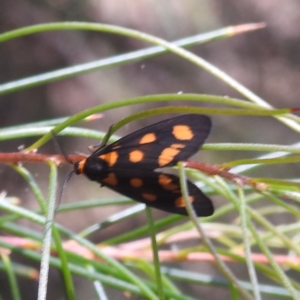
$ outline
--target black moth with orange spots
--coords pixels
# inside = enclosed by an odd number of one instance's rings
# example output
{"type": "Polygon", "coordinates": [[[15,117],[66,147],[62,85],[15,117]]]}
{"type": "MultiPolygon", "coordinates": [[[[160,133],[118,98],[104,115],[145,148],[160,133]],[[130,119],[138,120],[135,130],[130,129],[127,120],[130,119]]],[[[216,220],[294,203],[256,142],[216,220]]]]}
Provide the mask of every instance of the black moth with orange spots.
{"type": "MultiPolygon", "coordinates": [[[[211,127],[211,121],[209,117],[203,115],[189,114],[168,119],[143,128],[126,136],[111,144],[98,147],[88,158],[74,164],[74,169],[76,174],[85,174],[90,180],[99,182],[102,186],[106,186],[111,189],[132,199],[161,210],[176,214],[187,215],[184,199],[181,193],[179,178],[177,176],[160,172],[156,172],[155,169],[160,168],[174,166],[180,161],[186,160],[191,156],[195,154],[203,144],[210,133],[211,127]]],[[[199,188],[191,182],[187,180],[187,185],[189,193],[189,198],[198,216],[209,216],[213,214],[214,210],[211,200],[205,196],[199,188]]]]}

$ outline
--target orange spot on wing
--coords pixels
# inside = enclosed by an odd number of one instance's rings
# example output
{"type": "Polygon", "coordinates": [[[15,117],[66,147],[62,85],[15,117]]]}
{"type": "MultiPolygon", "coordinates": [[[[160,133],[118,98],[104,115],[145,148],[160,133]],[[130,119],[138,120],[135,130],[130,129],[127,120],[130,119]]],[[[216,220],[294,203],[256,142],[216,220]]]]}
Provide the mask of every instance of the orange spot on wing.
{"type": "MultiPolygon", "coordinates": [[[[185,204],[184,198],[182,196],[178,198],[175,200],[175,206],[178,207],[183,207],[187,206],[185,204]]],[[[189,197],[189,201],[192,203],[194,201],[194,197],[190,196],[189,197]]]]}
{"type": "Polygon", "coordinates": [[[172,181],[172,180],[169,176],[162,174],[160,174],[159,177],[159,184],[162,185],[167,185],[171,183],[172,181]]]}
{"type": "Polygon", "coordinates": [[[143,159],[144,155],[145,154],[141,151],[139,150],[135,150],[129,153],[129,160],[134,163],[139,162],[143,159]]]}
{"type": "Polygon", "coordinates": [[[136,188],[139,187],[140,187],[144,184],[143,183],[142,179],[138,178],[132,178],[130,181],[130,185],[136,188]]]}
{"type": "Polygon", "coordinates": [[[175,184],[172,183],[172,179],[168,176],[163,174],[160,174],[158,179],[159,183],[162,187],[163,188],[166,190],[175,191],[173,190],[178,190],[179,188],[179,186],[175,184]]]}
{"type": "Polygon", "coordinates": [[[165,148],[161,153],[158,158],[158,163],[160,167],[164,166],[172,161],[174,158],[180,151],[179,149],[171,148],[165,148]]]}
{"type": "Polygon", "coordinates": [[[172,133],[176,139],[181,140],[190,140],[192,139],[194,135],[190,127],[186,125],[175,125],[174,127],[173,125],[173,129],[172,133]]]}
{"type": "Polygon", "coordinates": [[[115,151],[111,151],[113,152],[110,152],[106,154],[104,154],[98,157],[106,161],[110,167],[114,165],[117,161],[118,157],[118,153],[115,151]]]}
{"type": "Polygon", "coordinates": [[[182,149],[187,145],[182,144],[173,144],[169,147],[173,148],[178,149],[182,149]]]}
{"type": "Polygon", "coordinates": [[[116,177],[115,173],[111,172],[112,173],[109,173],[107,177],[104,179],[102,181],[107,184],[112,186],[116,186],[118,183],[117,177],[116,177]]]}
{"type": "Polygon", "coordinates": [[[156,140],[157,139],[155,134],[153,133],[147,133],[149,134],[144,135],[141,139],[139,143],[139,144],[143,144],[150,143],[156,140]]]}
{"type": "Polygon", "coordinates": [[[157,198],[157,196],[153,194],[145,193],[143,193],[142,196],[145,200],[151,201],[155,201],[157,198]]]}

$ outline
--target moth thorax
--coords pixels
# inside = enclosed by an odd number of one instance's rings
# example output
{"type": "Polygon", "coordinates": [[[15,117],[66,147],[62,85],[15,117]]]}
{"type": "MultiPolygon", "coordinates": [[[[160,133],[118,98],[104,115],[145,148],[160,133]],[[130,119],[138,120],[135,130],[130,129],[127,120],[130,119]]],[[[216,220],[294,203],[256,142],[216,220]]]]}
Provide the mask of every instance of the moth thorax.
{"type": "Polygon", "coordinates": [[[83,171],[83,172],[90,180],[97,181],[102,177],[103,173],[107,168],[107,163],[101,159],[96,156],[91,156],[87,158],[84,164],[83,171]]]}

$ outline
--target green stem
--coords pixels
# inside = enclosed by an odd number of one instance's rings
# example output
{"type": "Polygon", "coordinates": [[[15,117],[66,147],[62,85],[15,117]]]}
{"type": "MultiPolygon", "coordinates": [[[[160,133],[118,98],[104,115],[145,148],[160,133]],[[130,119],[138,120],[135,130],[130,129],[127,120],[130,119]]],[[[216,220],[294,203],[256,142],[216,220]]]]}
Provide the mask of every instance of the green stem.
{"type": "Polygon", "coordinates": [[[55,207],[56,193],[57,171],[57,167],[54,162],[50,161],[48,163],[50,167],[49,186],[48,204],[44,229],[43,245],[42,250],[41,265],[39,281],[38,296],[38,300],[46,300],[47,292],[48,277],[50,256],[52,236],[52,227],[54,215],[55,207]]]}
{"type": "Polygon", "coordinates": [[[154,222],[151,208],[147,206],[146,207],[145,209],[147,217],[149,226],[149,233],[151,238],[152,246],[153,259],[155,272],[155,277],[157,286],[158,296],[160,300],[164,300],[164,295],[162,278],[160,269],[159,252],[158,246],[156,240],[156,236],[154,222]]]}

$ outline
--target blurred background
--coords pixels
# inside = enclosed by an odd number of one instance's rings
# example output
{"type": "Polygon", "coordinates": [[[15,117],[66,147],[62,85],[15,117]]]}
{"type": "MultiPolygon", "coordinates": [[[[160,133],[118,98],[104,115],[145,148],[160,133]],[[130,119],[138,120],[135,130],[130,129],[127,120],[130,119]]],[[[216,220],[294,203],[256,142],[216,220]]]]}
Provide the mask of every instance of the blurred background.
{"type": "MultiPolygon", "coordinates": [[[[300,45],[299,40],[300,2],[296,0],[277,2],[266,0],[238,1],[196,0],[174,1],[143,0],[137,1],[98,0],[82,1],[60,0],[52,1],[0,0],[0,33],[30,25],[48,22],[73,21],[99,22],[123,26],[149,33],[170,41],[227,26],[246,23],[265,22],[268,26],[261,30],[191,48],[193,52],[214,64],[276,107],[299,107],[300,77],[300,45]]],[[[142,95],[179,92],[211,94],[241,98],[236,92],[206,72],[172,54],[168,54],[141,62],[99,71],[1,96],[0,107],[0,126],[3,127],[70,115],[99,104],[142,95]]],[[[0,84],[33,75],[140,49],[146,45],[138,41],[114,35],[80,31],[63,31],[38,34],[13,40],[0,44],[0,84]]],[[[208,142],[234,142],[290,144],[298,141],[298,136],[271,118],[212,116],[214,128],[208,142]]],[[[21,197],[23,206],[36,208],[37,204],[31,201],[32,195],[21,177],[6,166],[0,166],[0,190],[6,190],[9,194],[21,197]]],[[[107,211],[96,209],[57,216],[57,220],[73,230],[79,230],[94,222],[101,221],[117,209],[109,207],[107,211]]],[[[83,178],[75,178],[68,186],[63,202],[83,200],[100,195],[99,185],[88,182],[83,178]]],[[[150,107],[132,106],[106,112],[103,118],[83,126],[106,131],[110,125],[134,112],[150,107]]],[[[64,138],[58,138],[67,153],[86,152],[86,147],[98,141],[64,138]]],[[[232,159],[247,157],[245,153],[203,153],[200,158],[207,162],[217,163],[232,159]]],[[[35,138],[1,142],[0,151],[13,152],[21,145],[29,146],[35,138]]],[[[299,170],[290,165],[288,169],[276,168],[259,176],[294,176],[299,170]]],[[[48,167],[29,166],[43,187],[47,186],[48,167]]],[[[122,128],[118,133],[123,135],[162,118],[158,118],[145,119],[122,128]]],[[[95,240],[99,241],[125,228],[113,228],[102,232],[95,240]]],[[[54,145],[50,141],[40,152],[54,153],[54,145]]],[[[142,216],[132,220],[128,226],[136,226],[144,220],[142,216]]],[[[61,177],[69,170],[70,166],[62,168],[61,177]]],[[[28,291],[28,299],[33,299],[28,291]]]]}

